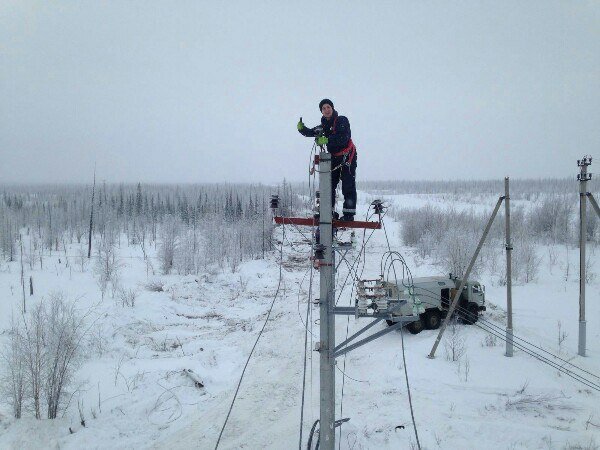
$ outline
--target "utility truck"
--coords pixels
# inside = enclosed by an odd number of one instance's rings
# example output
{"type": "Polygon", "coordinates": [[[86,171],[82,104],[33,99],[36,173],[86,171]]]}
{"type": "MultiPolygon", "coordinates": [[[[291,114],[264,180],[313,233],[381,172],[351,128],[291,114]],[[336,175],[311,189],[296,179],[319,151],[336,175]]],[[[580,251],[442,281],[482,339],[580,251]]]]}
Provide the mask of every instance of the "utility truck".
{"type": "MultiPolygon", "coordinates": [[[[416,297],[425,310],[420,315],[419,319],[407,325],[407,329],[413,334],[419,333],[424,329],[438,329],[442,319],[446,317],[452,300],[462,281],[451,274],[447,277],[439,276],[412,278],[412,286],[408,280],[404,279],[400,286],[389,282],[385,282],[388,298],[395,298],[416,297]]],[[[467,324],[473,324],[478,320],[479,312],[486,310],[485,301],[485,286],[476,281],[467,281],[459,298],[455,312],[462,321],[467,324]]],[[[387,320],[388,325],[394,324],[397,313],[393,312],[391,318],[387,320]]]]}

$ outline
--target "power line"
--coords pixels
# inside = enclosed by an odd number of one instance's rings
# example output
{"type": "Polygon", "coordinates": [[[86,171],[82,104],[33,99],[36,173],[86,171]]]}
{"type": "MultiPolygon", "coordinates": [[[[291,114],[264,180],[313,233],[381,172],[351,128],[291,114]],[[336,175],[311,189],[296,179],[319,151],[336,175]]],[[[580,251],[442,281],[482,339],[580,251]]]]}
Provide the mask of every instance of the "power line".
{"type": "MultiPolygon", "coordinates": [[[[299,431],[299,450],[302,448],[303,427],[304,411],[305,400],[306,380],[307,357],[308,349],[307,351],[308,334],[309,332],[308,327],[309,317],[311,312],[312,296],[313,269],[309,259],[309,267],[308,269],[310,273],[309,282],[309,290],[308,294],[306,316],[304,342],[303,376],[302,385],[301,408],[299,431]]],[[[312,207],[313,197],[313,190],[311,190],[311,175],[309,170],[309,181],[308,186],[310,194],[310,204],[312,207]]],[[[310,251],[312,251],[314,244],[314,233],[311,233],[311,246],[310,251]]],[[[307,274],[305,274],[299,286],[299,295],[302,289],[302,285],[307,274]]],[[[312,393],[312,355],[311,357],[311,395],[312,393]]],[[[311,335],[311,342],[313,334],[311,329],[310,333],[311,335]]],[[[314,175],[312,175],[313,179],[313,188],[314,186],[314,175]]],[[[313,149],[315,148],[316,144],[314,144],[313,149]]],[[[299,301],[298,303],[298,310],[299,308],[299,301]]],[[[302,317],[300,317],[300,318],[302,322],[302,317]]]]}
{"type": "MultiPolygon", "coordinates": [[[[405,353],[404,334],[403,327],[400,327],[402,350],[403,365],[404,369],[405,377],[407,388],[407,392],[412,422],[416,440],[417,446],[421,450],[416,423],[414,417],[414,412],[412,402],[412,398],[410,390],[410,386],[406,363],[405,353]]],[[[381,221],[388,248],[388,251],[392,252],[384,222],[382,219],[381,221]]],[[[394,268],[394,276],[397,284],[397,277],[395,268],[392,261],[392,265],[394,268]]],[[[399,289],[398,294],[399,296],[399,289]]]]}
{"type": "MultiPolygon", "coordinates": [[[[575,372],[560,365],[560,364],[549,359],[522,344],[517,342],[513,342],[515,347],[543,363],[595,390],[600,392],[600,385],[575,372]]],[[[482,319],[483,323],[475,322],[473,324],[484,331],[506,342],[506,339],[503,334],[503,330],[499,331],[497,326],[490,322],[482,319]]],[[[475,318],[473,313],[467,309],[457,305],[457,308],[461,314],[470,318],[471,320],[475,318]]],[[[583,369],[579,369],[593,376],[598,378],[596,375],[583,369]]],[[[552,355],[563,362],[568,363],[568,361],[563,360],[555,355],[552,355]]],[[[432,305],[434,304],[425,301],[424,303],[432,305]]]]}
{"type": "MultiPolygon", "coordinates": [[[[342,259],[346,264],[348,266],[349,270],[335,305],[340,299],[346,284],[348,277],[354,269],[354,279],[355,283],[361,277],[365,267],[366,261],[365,258],[360,276],[354,268],[355,262],[360,262],[361,254],[366,255],[366,245],[371,238],[375,230],[372,230],[365,242],[366,232],[364,228],[361,248],[357,256],[351,266],[345,256],[346,255],[342,255],[342,259]]],[[[343,419],[343,403],[345,391],[345,379],[348,378],[357,382],[362,382],[351,377],[346,374],[346,370],[347,354],[344,354],[343,369],[340,369],[336,364],[336,368],[342,373],[342,384],[340,404],[340,418],[343,419]]],[[[339,427],[338,449],[341,449],[341,439],[343,422],[340,422],[339,427]]],[[[346,331],[346,340],[348,339],[349,329],[349,316],[347,316],[346,331]]],[[[369,209],[365,216],[365,221],[370,220],[369,209]]],[[[352,294],[350,297],[350,307],[352,304],[352,294]]]]}
{"type": "MultiPolygon", "coordinates": [[[[538,353],[530,348],[527,348],[525,344],[530,346],[536,348],[569,365],[596,378],[600,378],[596,375],[561,358],[535,345],[524,339],[517,336],[513,336],[513,343],[517,348],[524,351],[525,353],[554,368],[587,386],[596,390],[600,390],[600,386],[583,376],[571,370],[560,365],[538,353]],[[524,342],[524,344],[514,341],[514,339],[524,342]]],[[[481,318],[479,324],[473,319],[477,319],[474,313],[463,307],[457,305],[457,309],[462,315],[470,318],[475,326],[499,338],[505,342],[507,341],[503,334],[504,330],[486,319],[481,318]]],[[[419,297],[427,297],[437,299],[437,297],[424,295],[419,297]]],[[[435,293],[426,289],[418,288],[433,294],[435,293]]],[[[412,278],[408,268],[410,280],[412,278]]],[[[425,301],[426,304],[435,305],[425,301]]],[[[403,280],[403,285],[406,286],[403,280]]]]}
{"type": "Polygon", "coordinates": [[[267,313],[265,320],[246,361],[230,406],[225,420],[220,432],[215,448],[217,450],[235,402],[246,370],[255,349],[268,321],[279,292],[280,290],[283,277],[282,275],[283,261],[283,245],[285,234],[285,224],[282,230],[283,235],[280,248],[280,253],[279,276],[278,285],[272,301],[267,313]]]}
{"type": "MultiPolygon", "coordinates": [[[[521,341],[528,345],[541,351],[560,361],[594,377],[600,379],[600,376],[597,375],[558,356],[541,347],[536,345],[525,339],[513,334],[512,339],[521,341]]],[[[478,317],[478,321],[483,323],[501,333],[504,333],[504,329],[490,321],[482,317],[478,317]]],[[[473,319],[474,313],[463,307],[457,306],[463,314],[468,315],[473,319]]],[[[419,287],[420,290],[436,295],[435,292],[419,287]]],[[[437,297],[429,295],[419,296],[419,298],[424,297],[435,299],[437,299],[437,297]]],[[[432,303],[424,302],[433,305],[432,303]]]]}

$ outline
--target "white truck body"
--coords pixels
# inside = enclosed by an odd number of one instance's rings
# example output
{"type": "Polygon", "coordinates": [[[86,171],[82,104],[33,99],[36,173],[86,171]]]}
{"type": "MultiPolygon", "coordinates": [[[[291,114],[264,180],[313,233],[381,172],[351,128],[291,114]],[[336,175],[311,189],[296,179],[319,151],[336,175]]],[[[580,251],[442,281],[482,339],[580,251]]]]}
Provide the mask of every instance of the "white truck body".
{"type": "MultiPolygon", "coordinates": [[[[411,288],[414,295],[414,302],[422,306],[426,311],[420,314],[422,321],[413,323],[408,328],[413,333],[419,333],[423,328],[434,329],[439,328],[442,318],[446,317],[450,304],[461,283],[460,279],[450,276],[432,276],[430,277],[421,277],[410,280],[404,279],[399,285],[399,289],[394,283],[386,283],[387,296],[391,298],[397,298],[400,289],[400,298],[405,298],[410,295],[411,288]]],[[[485,310],[485,287],[476,281],[469,280],[465,285],[458,301],[456,311],[465,323],[473,323],[477,321],[479,312],[485,310]]],[[[401,315],[409,312],[403,310],[400,314],[394,313],[394,315],[401,315]]],[[[393,320],[387,323],[392,324],[393,320]]]]}

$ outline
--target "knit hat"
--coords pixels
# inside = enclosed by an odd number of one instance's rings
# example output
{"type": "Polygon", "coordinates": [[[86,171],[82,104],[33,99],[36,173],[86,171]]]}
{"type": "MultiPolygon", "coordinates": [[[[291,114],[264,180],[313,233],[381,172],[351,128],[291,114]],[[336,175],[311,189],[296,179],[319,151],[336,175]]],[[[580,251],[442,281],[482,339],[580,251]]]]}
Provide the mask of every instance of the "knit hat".
{"type": "Polygon", "coordinates": [[[328,104],[333,108],[331,109],[335,109],[332,101],[328,99],[324,99],[320,101],[319,106],[319,110],[321,111],[324,104],[328,104]]]}

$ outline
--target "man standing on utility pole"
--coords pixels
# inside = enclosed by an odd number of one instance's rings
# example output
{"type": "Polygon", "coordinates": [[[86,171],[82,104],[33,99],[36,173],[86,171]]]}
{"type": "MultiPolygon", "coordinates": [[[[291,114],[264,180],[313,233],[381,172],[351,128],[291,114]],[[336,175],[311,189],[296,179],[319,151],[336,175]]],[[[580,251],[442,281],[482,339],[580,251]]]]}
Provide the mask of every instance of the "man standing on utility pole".
{"type": "Polygon", "coordinates": [[[355,179],[357,160],[356,148],[352,141],[349,120],[344,116],[340,116],[334,108],[333,101],[324,98],[319,104],[319,108],[322,114],[321,125],[311,128],[305,127],[301,117],[296,129],[305,137],[316,137],[317,146],[327,146],[327,150],[332,156],[331,166],[332,170],[332,204],[334,212],[334,218],[340,217],[335,211],[335,192],[340,179],[342,183],[342,192],[344,197],[342,221],[353,221],[356,213],[356,205],[357,199],[355,179]]]}

